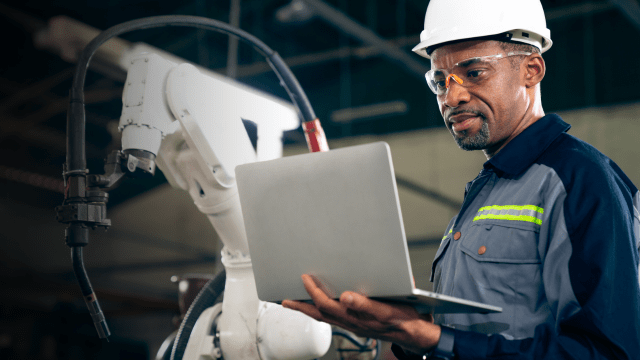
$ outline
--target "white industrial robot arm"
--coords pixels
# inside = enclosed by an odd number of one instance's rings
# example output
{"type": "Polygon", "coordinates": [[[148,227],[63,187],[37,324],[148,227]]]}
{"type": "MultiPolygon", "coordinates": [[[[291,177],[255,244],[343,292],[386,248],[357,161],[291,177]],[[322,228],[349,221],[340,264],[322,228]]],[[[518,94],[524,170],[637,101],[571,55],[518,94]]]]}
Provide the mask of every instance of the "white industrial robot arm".
{"type": "Polygon", "coordinates": [[[236,82],[214,74],[202,74],[194,65],[173,63],[156,54],[142,54],[132,59],[123,93],[123,109],[120,125],[123,150],[142,150],[156,155],[157,165],[164,173],[171,185],[188,191],[200,211],[206,214],[223,243],[222,260],[227,272],[227,278],[223,303],[204,312],[193,329],[184,359],[289,359],[312,359],[322,356],[328,349],[331,339],[330,326],[275,304],[258,301],[235,180],[234,170],[237,165],[280,157],[282,152],[281,132],[299,127],[298,115],[289,104],[236,82]],[[257,125],[258,139],[257,154],[253,148],[241,119],[254,121],[257,125]],[[213,325],[219,337],[214,345],[213,325]]]}

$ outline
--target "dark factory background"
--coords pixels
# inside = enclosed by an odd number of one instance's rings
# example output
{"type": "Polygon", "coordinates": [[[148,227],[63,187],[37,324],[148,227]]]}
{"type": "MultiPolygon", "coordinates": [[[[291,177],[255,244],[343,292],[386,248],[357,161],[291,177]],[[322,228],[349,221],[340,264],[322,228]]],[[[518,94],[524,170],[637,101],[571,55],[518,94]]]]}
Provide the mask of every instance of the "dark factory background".
{"type": "MultiPolygon", "coordinates": [[[[75,58],[86,42],[86,33],[57,34],[58,25],[67,22],[101,30],[125,21],[148,16],[178,14],[203,16],[237,24],[279,52],[298,78],[320,118],[331,145],[387,138],[398,142],[445,131],[435,99],[423,80],[430,61],[411,53],[422,29],[428,0],[326,0],[322,2],[338,12],[318,12],[295,0],[158,1],[138,0],[74,1],[23,0],[0,3],[0,28],[3,32],[0,78],[0,359],[153,359],[164,338],[172,332],[178,311],[178,285],[170,280],[172,275],[209,274],[219,271],[219,241],[205,217],[199,213],[186,193],[170,190],[161,171],[152,179],[129,180],[110,193],[109,209],[114,226],[108,233],[93,233],[85,254],[88,270],[115,336],[109,346],[98,341],[71,271],[68,249],[64,243],[64,225],[56,223],[54,208],[62,203],[62,167],[66,154],[66,110],[75,58]]],[[[637,0],[586,1],[572,0],[542,0],[554,45],[544,56],[548,70],[542,85],[542,101],[546,112],[574,113],[586,109],[596,123],[640,113],[640,6],[637,0]]],[[[280,97],[287,98],[276,77],[261,56],[242,42],[236,48],[226,35],[187,28],[164,28],[132,32],[120,38],[130,43],[145,43],[280,97]]],[[[125,71],[100,59],[89,70],[86,86],[88,166],[92,173],[102,173],[103,160],[110,151],[120,147],[118,125],[125,71]]],[[[416,175],[413,182],[398,183],[417,200],[402,200],[404,213],[413,201],[435,201],[455,209],[462,196],[462,186],[440,193],[416,175]]],[[[623,128],[607,129],[605,142],[617,143],[614,152],[624,160],[637,159],[636,142],[616,139],[617,133],[629,140],[639,133],[633,118],[623,128]]],[[[418,259],[421,283],[428,275],[430,258],[420,250],[438,248],[437,235],[410,236],[410,249],[418,259]]],[[[285,154],[299,152],[306,146],[301,129],[284,133],[285,154]]],[[[402,160],[420,168],[426,155],[406,153],[402,160]]],[[[431,214],[415,211],[414,218],[427,217],[431,214]]],[[[476,176],[465,174],[461,184],[476,176]]],[[[483,158],[475,157],[478,170],[483,158]]]]}

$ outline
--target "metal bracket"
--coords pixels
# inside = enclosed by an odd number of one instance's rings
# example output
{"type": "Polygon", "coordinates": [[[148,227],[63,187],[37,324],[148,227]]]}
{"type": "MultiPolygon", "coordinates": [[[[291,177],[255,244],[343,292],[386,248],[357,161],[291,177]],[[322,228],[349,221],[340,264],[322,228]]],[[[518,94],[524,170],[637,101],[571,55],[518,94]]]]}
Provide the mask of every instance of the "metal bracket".
{"type": "Polygon", "coordinates": [[[56,217],[57,221],[64,223],[81,222],[90,225],[107,227],[111,226],[111,220],[106,218],[106,203],[75,203],[73,204],[67,204],[56,207],[57,216],[56,217]]]}
{"type": "Polygon", "coordinates": [[[142,150],[135,150],[131,149],[129,150],[125,150],[125,154],[127,162],[126,165],[126,170],[130,172],[133,176],[153,176],[155,172],[156,167],[155,160],[155,155],[146,151],[142,150]]]}

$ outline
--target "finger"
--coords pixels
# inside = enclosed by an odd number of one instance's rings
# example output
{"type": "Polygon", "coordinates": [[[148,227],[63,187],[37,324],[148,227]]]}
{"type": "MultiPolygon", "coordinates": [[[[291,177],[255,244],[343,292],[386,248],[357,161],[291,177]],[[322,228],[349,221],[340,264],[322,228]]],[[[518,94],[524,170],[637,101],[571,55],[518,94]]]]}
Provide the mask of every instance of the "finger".
{"type": "Polygon", "coordinates": [[[386,330],[396,329],[401,324],[406,321],[417,320],[422,318],[413,307],[402,304],[381,302],[369,298],[360,294],[348,291],[342,294],[340,301],[348,308],[348,312],[360,320],[361,325],[374,329],[388,329],[386,330]]]}
{"type": "Polygon", "coordinates": [[[304,276],[311,279],[316,286],[317,287],[323,291],[329,298],[335,298],[336,296],[335,292],[331,290],[329,286],[325,283],[323,282],[317,277],[313,275],[307,274],[302,275],[304,276]]]}
{"type": "Polygon", "coordinates": [[[366,318],[370,319],[370,315],[356,313],[350,310],[345,306],[339,302],[329,297],[326,292],[320,288],[321,284],[318,279],[310,275],[302,275],[303,282],[307,291],[310,295],[315,305],[325,319],[323,321],[345,328],[353,329],[362,327],[362,320],[366,318]]]}
{"type": "Polygon", "coordinates": [[[347,307],[350,310],[363,314],[370,315],[368,317],[379,320],[386,320],[392,318],[395,313],[398,311],[391,305],[376,301],[360,294],[346,290],[340,297],[340,303],[347,307]]]}
{"type": "Polygon", "coordinates": [[[323,317],[322,313],[320,312],[318,308],[310,304],[297,301],[287,300],[282,301],[282,306],[289,309],[299,311],[317,320],[322,321],[323,317]]]}
{"type": "Polygon", "coordinates": [[[316,306],[321,312],[329,314],[335,317],[344,317],[348,316],[346,308],[339,303],[339,302],[332,299],[318,286],[315,278],[309,275],[305,274],[302,277],[304,286],[309,295],[316,306]]]}
{"type": "Polygon", "coordinates": [[[315,294],[317,298],[322,299],[331,299],[334,294],[330,291],[326,285],[321,282],[318,278],[312,275],[307,274],[303,274],[301,277],[305,288],[310,295],[315,294]]]}

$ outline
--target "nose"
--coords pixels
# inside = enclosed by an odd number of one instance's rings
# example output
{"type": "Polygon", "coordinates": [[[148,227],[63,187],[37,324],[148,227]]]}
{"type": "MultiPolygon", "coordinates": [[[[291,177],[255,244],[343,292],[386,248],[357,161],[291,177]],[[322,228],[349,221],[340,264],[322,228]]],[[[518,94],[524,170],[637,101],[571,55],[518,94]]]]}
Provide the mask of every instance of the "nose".
{"type": "Polygon", "coordinates": [[[454,108],[459,106],[470,101],[470,95],[466,88],[462,86],[462,80],[453,74],[451,74],[447,79],[447,91],[444,95],[443,106],[448,107],[454,108]],[[449,79],[453,79],[455,81],[449,81],[449,79]]]}

